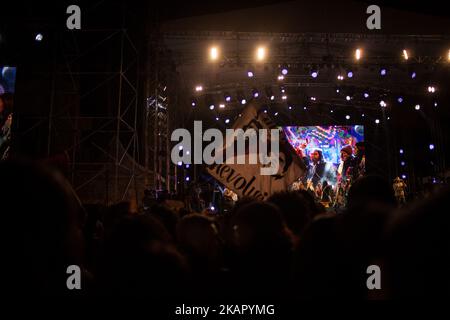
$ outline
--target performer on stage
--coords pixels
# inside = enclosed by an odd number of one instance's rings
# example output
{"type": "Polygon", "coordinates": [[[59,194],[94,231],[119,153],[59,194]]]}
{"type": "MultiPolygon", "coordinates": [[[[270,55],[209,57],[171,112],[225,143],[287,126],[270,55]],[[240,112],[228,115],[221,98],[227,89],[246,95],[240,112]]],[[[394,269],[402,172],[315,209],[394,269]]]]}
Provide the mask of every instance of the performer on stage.
{"type": "Polygon", "coordinates": [[[321,181],[323,176],[324,176],[326,164],[324,160],[323,159],[323,155],[321,150],[317,149],[311,154],[311,163],[308,172],[308,187],[313,189],[314,190],[321,181]]]}
{"type": "Polygon", "coordinates": [[[402,204],[406,203],[405,192],[405,190],[407,186],[405,182],[399,177],[396,177],[394,180],[393,187],[395,195],[396,198],[399,205],[402,204]]]}

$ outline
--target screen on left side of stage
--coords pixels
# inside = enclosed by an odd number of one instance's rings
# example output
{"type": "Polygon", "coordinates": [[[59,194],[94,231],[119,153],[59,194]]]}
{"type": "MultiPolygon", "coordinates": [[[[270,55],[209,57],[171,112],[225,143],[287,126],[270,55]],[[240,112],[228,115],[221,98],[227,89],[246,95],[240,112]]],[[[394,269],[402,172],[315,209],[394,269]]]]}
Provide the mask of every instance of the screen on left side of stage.
{"type": "Polygon", "coordinates": [[[13,104],[15,88],[16,76],[16,68],[8,66],[0,66],[0,161],[8,158],[9,154],[10,145],[11,137],[11,132],[13,117],[13,104]]]}

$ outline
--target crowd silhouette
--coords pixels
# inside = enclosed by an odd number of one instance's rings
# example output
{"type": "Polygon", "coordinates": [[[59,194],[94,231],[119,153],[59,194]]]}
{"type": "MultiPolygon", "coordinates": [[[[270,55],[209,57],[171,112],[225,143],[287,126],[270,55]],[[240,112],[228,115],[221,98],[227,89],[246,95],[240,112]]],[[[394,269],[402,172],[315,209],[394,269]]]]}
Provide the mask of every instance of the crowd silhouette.
{"type": "Polygon", "coordinates": [[[409,297],[449,297],[450,223],[449,188],[440,185],[425,197],[399,208],[396,204],[391,184],[379,176],[364,176],[353,184],[349,192],[347,207],[343,212],[335,213],[318,204],[310,194],[304,191],[293,191],[274,194],[265,202],[242,198],[226,215],[189,212],[185,209],[175,212],[162,203],[151,203],[139,212],[130,212],[129,202],[122,202],[109,207],[97,204],[82,204],[66,179],[58,171],[41,164],[16,161],[0,162],[0,198],[2,218],[3,265],[8,269],[3,283],[11,294],[106,296],[114,295],[168,297],[272,297],[294,299],[336,298],[373,299],[391,299],[409,297]],[[79,265],[82,271],[82,290],[68,290],[66,269],[68,265],[79,265]],[[380,266],[382,283],[380,290],[368,290],[366,282],[369,265],[380,266]]]}

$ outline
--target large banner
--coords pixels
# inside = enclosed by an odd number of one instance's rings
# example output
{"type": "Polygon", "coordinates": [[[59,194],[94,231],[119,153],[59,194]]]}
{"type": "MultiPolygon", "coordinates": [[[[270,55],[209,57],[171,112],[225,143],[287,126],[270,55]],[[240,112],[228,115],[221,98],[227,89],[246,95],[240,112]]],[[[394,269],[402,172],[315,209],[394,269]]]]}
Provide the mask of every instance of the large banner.
{"type": "MultiPolygon", "coordinates": [[[[241,129],[245,131],[248,129],[254,129],[258,134],[258,130],[265,129],[270,132],[270,128],[279,130],[278,172],[270,175],[261,175],[261,167],[268,166],[259,161],[255,164],[247,163],[238,165],[236,160],[231,164],[227,161],[223,163],[216,163],[212,164],[207,167],[208,172],[217,180],[228,188],[234,191],[240,197],[252,197],[260,200],[264,200],[277,191],[282,191],[287,190],[290,185],[305,173],[305,166],[292,147],[287,141],[283,132],[269,117],[260,106],[253,104],[249,104],[244,110],[241,115],[233,125],[233,130],[241,129]]],[[[247,143],[245,149],[246,155],[250,156],[250,152],[255,152],[247,143]]],[[[256,152],[261,152],[258,147],[256,152]]],[[[266,138],[270,140],[270,136],[266,138]]]]}

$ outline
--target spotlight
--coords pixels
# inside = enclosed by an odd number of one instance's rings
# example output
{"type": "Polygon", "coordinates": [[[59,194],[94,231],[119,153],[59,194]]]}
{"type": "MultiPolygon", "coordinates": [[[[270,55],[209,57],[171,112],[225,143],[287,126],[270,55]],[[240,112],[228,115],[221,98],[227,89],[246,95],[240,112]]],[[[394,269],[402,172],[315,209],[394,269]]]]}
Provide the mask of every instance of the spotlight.
{"type": "Polygon", "coordinates": [[[195,87],[195,91],[198,92],[199,92],[203,91],[203,87],[200,85],[199,85],[195,87]]]}
{"type": "Polygon", "coordinates": [[[406,175],[404,173],[401,177],[402,179],[406,179],[406,175]]]}
{"type": "Polygon", "coordinates": [[[355,50],[355,58],[356,60],[360,60],[361,59],[362,51],[362,50],[358,48],[358,49],[355,50]]]}
{"type": "Polygon", "coordinates": [[[437,107],[438,105],[438,103],[436,102],[434,102],[434,107],[437,107]]]}
{"type": "Polygon", "coordinates": [[[179,146],[178,150],[179,148],[179,151],[183,150],[183,146],[179,146]]]}
{"type": "Polygon", "coordinates": [[[190,177],[188,176],[187,175],[185,179],[188,183],[190,181],[190,177]]]}
{"type": "Polygon", "coordinates": [[[386,107],[387,105],[384,100],[381,100],[379,104],[380,104],[381,107],[386,107]]]}
{"type": "Polygon", "coordinates": [[[351,99],[351,98],[348,94],[346,97],[347,102],[348,101],[352,100],[351,99]]]}
{"type": "Polygon", "coordinates": [[[193,100],[191,104],[193,108],[194,107],[196,106],[196,102],[194,101],[193,100]]]}
{"type": "Polygon", "coordinates": [[[214,104],[211,104],[209,107],[210,110],[214,110],[215,107],[214,104]]]}
{"type": "Polygon", "coordinates": [[[390,117],[388,115],[387,120],[390,120],[390,117]]]}
{"type": "Polygon", "coordinates": [[[349,117],[351,116],[347,115],[345,116],[346,120],[349,120],[351,118],[349,117]]]}
{"type": "Polygon", "coordinates": [[[272,96],[271,94],[270,99],[272,102],[275,98],[275,96],[273,95],[272,96]]]}
{"type": "Polygon", "coordinates": [[[225,104],[221,103],[220,105],[219,103],[219,108],[223,109],[224,107],[225,109],[225,104]]]}
{"type": "Polygon", "coordinates": [[[248,77],[251,78],[255,75],[254,74],[252,71],[248,71],[247,74],[248,77]]]}
{"type": "Polygon", "coordinates": [[[342,81],[343,79],[344,81],[344,76],[340,75],[339,76],[338,74],[337,79],[342,81]]]}
{"type": "Polygon", "coordinates": [[[190,165],[188,164],[186,164],[185,168],[188,169],[190,168],[190,165]]]}
{"type": "Polygon", "coordinates": [[[259,47],[258,46],[256,53],[256,57],[257,61],[263,61],[266,57],[266,51],[265,47],[261,47],[263,46],[259,47]]]}
{"type": "Polygon", "coordinates": [[[276,112],[275,111],[274,116],[277,116],[278,114],[278,112],[276,112]]]}
{"type": "Polygon", "coordinates": [[[361,117],[365,117],[365,116],[364,112],[361,116],[361,117]]]}
{"type": "Polygon", "coordinates": [[[380,74],[381,76],[385,76],[387,73],[387,69],[385,68],[381,68],[380,70],[380,74]]]}
{"type": "Polygon", "coordinates": [[[333,108],[332,110],[331,108],[330,113],[334,113],[333,108]]]}
{"type": "Polygon", "coordinates": [[[416,78],[416,72],[411,72],[411,78],[414,79],[416,78]]]}
{"type": "Polygon", "coordinates": [[[254,98],[258,98],[259,97],[259,93],[257,89],[253,89],[252,92],[252,94],[254,98]]]}
{"type": "Polygon", "coordinates": [[[176,164],[178,164],[178,166],[182,166],[182,162],[180,161],[176,164]]]}
{"type": "Polygon", "coordinates": [[[398,97],[397,101],[399,102],[397,103],[402,103],[403,102],[403,98],[402,97],[398,97]]]}
{"type": "Polygon", "coordinates": [[[401,163],[401,166],[405,166],[405,161],[401,161],[400,165],[401,163]]]}
{"type": "Polygon", "coordinates": [[[36,33],[35,39],[37,42],[41,42],[43,39],[43,34],[39,33],[37,35],[36,33]]]}
{"type": "Polygon", "coordinates": [[[378,120],[377,118],[375,121],[376,124],[379,124],[380,122],[379,118],[378,120]]]}
{"type": "Polygon", "coordinates": [[[435,147],[434,144],[430,144],[429,146],[429,150],[434,150],[435,147]]]}
{"type": "Polygon", "coordinates": [[[420,110],[421,107],[418,103],[415,107],[415,110],[420,110]]]}
{"type": "Polygon", "coordinates": [[[363,94],[364,98],[369,98],[369,94],[366,92],[363,94]]]}
{"type": "Polygon", "coordinates": [[[214,205],[213,207],[212,205],[210,208],[211,211],[214,211],[215,209],[214,205]]]}
{"type": "Polygon", "coordinates": [[[402,154],[404,153],[404,150],[403,149],[399,149],[399,153],[402,154]]]}
{"type": "Polygon", "coordinates": [[[286,95],[282,95],[281,99],[282,97],[282,100],[286,100],[287,98],[287,96],[286,95]]]}
{"type": "Polygon", "coordinates": [[[336,93],[339,93],[340,91],[340,89],[336,89],[336,93]]]}
{"type": "Polygon", "coordinates": [[[311,73],[311,77],[316,78],[317,78],[317,77],[319,73],[318,71],[314,66],[311,70],[310,75],[311,73]]]}
{"type": "Polygon", "coordinates": [[[230,102],[231,100],[231,95],[227,93],[226,95],[225,93],[225,100],[226,102],[230,102]]]}
{"type": "Polygon", "coordinates": [[[350,78],[354,77],[353,76],[353,72],[352,71],[348,71],[347,73],[347,77],[350,78]]]}
{"type": "Polygon", "coordinates": [[[436,90],[437,89],[433,86],[429,86],[428,88],[428,92],[430,93],[434,93],[436,90]]]}
{"type": "Polygon", "coordinates": [[[311,97],[310,100],[312,101],[316,101],[316,97],[311,97]]]}
{"type": "Polygon", "coordinates": [[[292,110],[292,106],[289,106],[288,109],[291,110],[292,110]]]}
{"type": "Polygon", "coordinates": [[[406,60],[410,59],[409,58],[408,52],[405,48],[403,51],[403,58],[406,60]]]}
{"type": "Polygon", "coordinates": [[[307,107],[306,106],[302,109],[307,110],[307,107]]]}
{"type": "Polygon", "coordinates": [[[266,110],[265,108],[264,113],[267,113],[267,109],[266,110]]]}
{"type": "Polygon", "coordinates": [[[283,75],[279,75],[277,79],[281,81],[282,80],[284,80],[284,76],[283,75]]]}
{"type": "Polygon", "coordinates": [[[246,99],[242,99],[241,102],[242,105],[245,105],[246,103],[246,99]]]}
{"type": "Polygon", "coordinates": [[[228,119],[226,119],[225,122],[227,124],[231,121],[228,119]]]}
{"type": "Polygon", "coordinates": [[[287,75],[288,74],[288,70],[287,67],[283,67],[281,70],[282,75],[287,75]]]}
{"type": "Polygon", "coordinates": [[[281,93],[285,93],[285,89],[283,88],[281,88],[281,93]]]}
{"type": "Polygon", "coordinates": [[[214,61],[218,59],[219,54],[218,49],[217,47],[211,47],[209,52],[210,60],[214,61]]]}
{"type": "Polygon", "coordinates": [[[214,118],[217,120],[215,121],[219,121],[220,120],[219,117],[214,118]]]}

